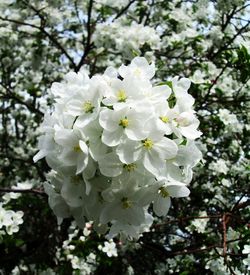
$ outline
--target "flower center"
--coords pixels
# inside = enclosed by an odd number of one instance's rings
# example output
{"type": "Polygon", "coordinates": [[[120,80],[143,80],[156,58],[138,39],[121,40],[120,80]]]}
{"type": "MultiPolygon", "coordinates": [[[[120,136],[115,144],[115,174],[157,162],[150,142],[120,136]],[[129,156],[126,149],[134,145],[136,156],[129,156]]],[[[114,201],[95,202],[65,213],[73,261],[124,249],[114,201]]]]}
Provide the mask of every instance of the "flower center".
{"type": "Polygon", "coordinates": [[[118,102],[125,102],[127,98],[126,93],[125,91],[121,89],[121,90],[118,91],[117,96],[118,102]]]}
{"type": "Polygon", "coordinates": [[[135,163],[130,163],[132,164],[124,164],[123,167],[125,169],[129,172],[134,171],[136,168],[137,167],[135,163]]]}
{"type": "Polygon", "coordinates": [[[161,187],[158,189],[158,193],[164,198],[166,198],[170,196],[167,190],[165,189],[167,188],[161,187]]]}
{"type": "Polygon", "coordinates": [[[74,152],[80,152],[81,150],[80,146],[78,145],[73,147],[74,152]]]}
{"type": "Polygon", "coordinates": [[[76,176],[72,176],[71,179],[72,183],[77,185],[78,184],[82,181],[82,177],[79,175],[74,175],[76,176]]]}
{"type": "Polygon", "coordinates": [[[124,128],[125,128],[129,125],[129,121],[125,116],[125,118],[120,120],[119,125],[123,127],[124,128]]]}
{"type": "Polygon", "coordinates": [[[140,76],[141,74],[141,70],[138,68],[137,67],[134,71],[134,73],[136,76],[140,76]]]}
{"type": "Polygon", "coordinates": [[[160,116],[160,118],[164,123],[168,123],[169,122],[169,118],[166,116],[160,116]]]}
{"type": "Polygon", "coordinates": [[[87,113],[93,113],[94,108],[95,108],[90,101],[85,101],[83,105],[84,112],[87,113]]]}
{"type": "Polygon", "coordinates": [[[130,202],[127,197],[123,197],[121,200],[122,204],[122,208],[125,209],[131,208],[133,204],[131,200],[130,202]]]}
{"type": "Polygon", "coordinates": [[[149,150],[150,149],[152,148],[154,143],[153,142],[152,140],[147,138],[148,139],[143,140],[142,142],[144,147],[149,150]]]}

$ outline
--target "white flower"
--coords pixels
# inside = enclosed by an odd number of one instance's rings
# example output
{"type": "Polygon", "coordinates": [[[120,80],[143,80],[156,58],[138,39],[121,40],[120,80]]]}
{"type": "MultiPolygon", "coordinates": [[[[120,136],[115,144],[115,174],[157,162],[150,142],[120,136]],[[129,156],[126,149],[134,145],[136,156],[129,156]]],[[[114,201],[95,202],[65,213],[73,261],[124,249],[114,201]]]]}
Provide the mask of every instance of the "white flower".
{"type": "Polygon", "coordinates": [[[197,130],[197,129],[199,125],[199,121],[192,112],[183,112],[178,115],[175,118],[172,122],[172,126],[173,132],[178,136],[176,137],[181,137],[181,135],[189,139],[193,140],[201,136],[201,132],[197,130]]]}
{"type": "Polygon", "coordinates": [[[168,213],[171,203],[171,197],[175,198],[176,197],[187,197],[190,193],[189,189],[183,183],[171,180],[168,181],[164,183],[164,181],[158,182],[157,183],[159,186],[156,193],[155,192],[155,197],[153,205],[153,209],[155,213],[159,216],[164,216],[168,213]]]}
{"type": "Polygon", "coordinates": [[[78,174],[82,172],[87,166],[88,162],[88,148],[80,131],[76,130],[63,129],[59,127],[55,129],[55,139],[56,143],[62,146],[62,149],[59,158],[62,162],[62,166],[76,166],[76,174],[78,174]]]}
{"type": "Polygon", "coordinates": [[[250,245],[244,245],[244,249],[242,251],[243,254],[250,254],[250,245]]]}
{"type": "Polygon", "coordinates": [[[226,109],[220,109],[218,115],[220,119],[224,124],[224,125],[230,129],[235,132],[242,131],[243,127],[244,126],[240,124],[235,114],[230,113],[230,111],[226,109]]]}
{"type": "Polygon", "coordinates": [[[135,182],[131,182],[126,186],[121,186],[120,188],[116,186],[112,188],[105,190],[102,194],[105,200],[109,202],[109,203],[105,205],[101,213],[100,219],[101,223],[105,224],[112,221],[120,221],[121,223],[134,225],[139,226],[145,219],[145,215],[143,207],[146,206],[145,200],[141,199],[141,200],[137,198],[142,196],[141,195],[145,193],[143,189],[138,189],[134,183],[135,182]]]}
{"type": "Polygon", "coordinates": [[[105,241],[104,243],[104,247],[102,249],[103,252],[107,254],[108,257],[112,257],[112,256],[116,257],[118,256],[116,246],[114,242],[112,241],[108,241],[110,242],[105,241]]]}
{"type": "Polygon", "coordinates": [[[223,186],[230,187],[231,185],[231,184],[230,180],[226,179],[222,179],[221,183],[222,183],[223,186]]]}
{"type": "Polygon", "coordinates": [[[113,79],[109,79],[109,86],[105,92],[105,96],[103,100],[102,101],[105,105],[109,106],[116,105],[124,105],[129,102],[133,102],[133,100],[138,100],[143,99],[143,90],[139,91],[145,86],[140,87],[139,85],[136,85],[135,80],[132,78],[125,78],[122,82],[122,80],[115,78],[111,78],[113,79]]]}
{"type": "Polygon", "coordinates": [[[131,76],[137,78],[148,80],[149,80],[154,76],[155,72],[155,65],[153,64],[149,65],[148,61],[143,57],[135,57],[132,61],[130,65],[127,66],[123,65],[120,67],[118,71],[120,75],[124,78],[131,77],[131,76]]]}
{"type": "Polygon", "coordinates": [[[2,203],[0,203],[0,229],[4,227],[5,227],[7,234],[11,235],[19,231],[19,225],[23,223],[23,219],[22,218],[24,214],[22,211],[19,211],[15,212],[11,210],[5,210],[3,207],[2,203]]]}
{"type": "Polygon", "coordinates": [[[147,121],[145,118],[147,113],[144,108],[140,110],[140,108],[136,106],[130,107],[132,106],[126,106],[117,110],[103,109],[100,113],[100,118],[99,120],[100,124],[104,129],[102,136],[102,140],[106,145],[111,146],[117,146],[122,140],[126,136],[132,140],[141,140],[147,137],[147,130],[144,126],[147,121]]]}
{"type": "Polygon", "coordinates": [[[101,97],[99,90],[99,87],[95,84],[93,79],[90,86],[87,90],[81,90],[77,93],[75,95],[72,99],[68,101],[67,106],[68,113],[73,116],[77,117],[75,124],[78,128],[82,128],[92,121],[95,120],[99,113],[101,97]]]}
{"type": "Polygon", "coordinates": [[[192,82],[196,84],[200,84],[205,82],[204,77],[205,79],[205,73],[200,70],[196,70],[193,75],[191,79],[192,82]]]}
{"type": "Polygon", "coordinates": [[[227,167],[227,163],[226,161],[222,159],[219,159],[215,162],[213,162],[209,164],[209,169],[213,170],[213,171],[218,173],[222,173],[226,175],[228,173],[229,169],[228,165],[227,167]]]}
{"type": "Polygon", "coordinates": [[[0,228],[2,228],[4,226],[10,226],[13,222],[12,218],[13,214],[13,211],[9,210],[5,210],[0,204],[0,228]]]}
{"type": "MultiPolygon", "coordinates": [[[[193,226],[198,233],[204,233],[206,229],[207,224],[209,220],[209,218],[200,219],[198,218],[196,219],[194,219],[191,223],[191,227],[193,226]]],[[[207,216],[207,212],[205,211],[200,211],[199,214],[199,216],[203,217],[207,216]]]]}
{"type": "Polygon", "coordinates": [[[156,176],[160,175],[160,170],[164,167],[166,159],[171,159],[175,157],[177,153],[178,149],[176,143],[169,139],[163,136],[163,132],[152,127],[152,130],[144,140],[139,141],[126,140],[118,146],[116,151],[120,159],[124,163],[129,164],[133,163],[138,160],[141,160],[145,168],[150,172],[156,176]]]}

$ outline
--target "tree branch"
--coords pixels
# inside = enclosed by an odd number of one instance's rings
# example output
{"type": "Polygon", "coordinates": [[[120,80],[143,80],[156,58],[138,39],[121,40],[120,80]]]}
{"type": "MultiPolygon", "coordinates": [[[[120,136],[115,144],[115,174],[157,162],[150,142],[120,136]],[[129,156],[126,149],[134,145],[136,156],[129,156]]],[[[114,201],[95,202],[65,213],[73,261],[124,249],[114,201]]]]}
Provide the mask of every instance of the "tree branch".
{"type": "Polygon", "coordinates": [[[92,47],[91,40],[91,34],[92,36],[91,27],[91,17],[93,5],[93,0],[91,0],[89,1],[88,12],[88,17],[86,26],[87,30],[87,40],[86,40],[84,52],[78,65],[76,66],[75,71],[78,72],[84,63],[86,58],[90,51],[92,47]]]}
{"type": "Polygon", "coordinates": [[[49,39],[67,58],[70,62],[74,69],[76,69],[76,64],[75,64],[73,59],[64,48],[53,35],[52,35],[45,30],[44,27],[40,26],[37,26],[29,23],[23,22],[16,20],[12,19],[4,18],[0,16],[0,20],[13,23],[20,25],[28,26],[32,28],[34,28],[40,31],[46,35],[49,39]]]}
{"type": "Polygon", "coordinates": [[[0,193],[27,193],[25,194],[29,193],[43,196],[47,196],[47,195],[43,190],[35,189],[18,189],[4,188],[0,188],[0,193]]]}

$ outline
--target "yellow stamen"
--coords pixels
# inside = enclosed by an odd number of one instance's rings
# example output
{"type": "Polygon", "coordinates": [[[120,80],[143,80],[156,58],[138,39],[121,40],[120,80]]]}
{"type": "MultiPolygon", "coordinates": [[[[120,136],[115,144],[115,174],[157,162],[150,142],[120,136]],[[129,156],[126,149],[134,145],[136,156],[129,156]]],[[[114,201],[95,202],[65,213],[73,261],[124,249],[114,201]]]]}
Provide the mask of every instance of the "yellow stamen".
{"type": "Polygon", "coordinates": [[[75,152],[80,152],[81,150],[80,146],[78,145],[76,146],[74,146],[73,149],[75,152]]]}
{"type": "Polygon", "coordinates": [[[121,89],[121,90],[118,91],[117,96],[118,102],[125,102],[127,98],[126,93],[125,91],[121,89]]]}
{"type": "Polygon", "coordinates": [[[158,193],[164,198],[166,198],[170,196],[167,190],[165,189],[167,188],[161,187],[160,186],[158,193]]]}
{"type": "Polygon", "coordinates": [[[84,101],[83,108],[85,113],[93,113],[94,108],[95,108],[90,101],[86,101],[85,103],[84,101]]]}
{"type": "Polygon", "coordinates": [[[141,70],[138,68],[137,67],[134,71],[134,73],[136,76],[140,76],[141,74],[141,70]]]}
{"type": "Polygon", "coordinates": [[[129,125],[129,121],[125,116],[125,118],[120,120],[119,125],[123,127],[124,128],[125,128],[129,125]]]}
{"type": "Polygon", "coordinates": [[[123,197],[121,200],[122,204],[122,208],[127,209],[132,207],[133,203],[130,201],[129,201],[127,197],[123,197]]]}
{"type": "Polygon", "coordinates": [[[150,149],[152,148],[154,143],[153,142],[152,140],[147,138],[148,139],[143,140],[142,142],[144,147],[149,150],[150,149]]]}
{"type": "Polygon", "coordinates": [[[134,171],[136,169],[137,165],[134,163],[130,163],[132,164],[124,164],[123,167],[125,169],[129,172],[134,171]]]}
{"type": "Polygon", "coordinates": [[[165,116],[160,116],[160,118],[164,123],[168,123],[169,122],[169,118],[165,116]]]}

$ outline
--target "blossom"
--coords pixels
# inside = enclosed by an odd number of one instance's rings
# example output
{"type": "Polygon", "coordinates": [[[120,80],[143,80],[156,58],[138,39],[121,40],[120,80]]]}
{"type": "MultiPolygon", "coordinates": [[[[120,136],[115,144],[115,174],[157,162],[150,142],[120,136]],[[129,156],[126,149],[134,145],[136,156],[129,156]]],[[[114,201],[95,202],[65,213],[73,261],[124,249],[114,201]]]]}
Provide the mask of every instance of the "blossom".
{"type": "Polygon", "coordinates": [[[227,167],[227,163],[226,161],[222,159],[218,159],[215,163],[215,161],[211,163],[210,162],[209,168],[214,171],[218,173],[222,173],[226,175],[228,173],[229,169],[228,165],[227,167]]]}
{"type": "Polygon", "coordinates": [[[117,257],[117,251],[115,243],[112,241],[108,241],[110,242],[105,241],[104,243],[104,247],[102,249],[103,252],[107,254],[108,257],[112,257],[113,256],[117,257]]]}
{"type": "Polygon", "coordinates": [[[100,113],[100,117],[99,121],[104,130],[102,136],[102,140],[106,145],[111,146],[117,146],[121,141],[125,134],[130,140],[141,140],[145,138],[147,134],[144,128],[144,124],[148,121],[144,119],[147,114],[144,109],[138,111],[135,105],[135,107],[126,106],[117,110],[104,109],[100,113]]]}
{"type": "MultiPolygon", "coordinates": [[[[191,223],[191,224],[190,228],[194,227],[195,230],[199,233],[204,233],[206,229],[207,224],[209,220],[209,218],[205,218],[201,219],[197,218],[198,219],[194,219],[191,223]]],[[[207,212],[205,211],[200,211],[199,214],[200,217],[205,217],[207,216],[207,212]]]]}
{"type": "MultiPolygon", "coordinates": [[[[154,85],[152,80],[156,71],[154,63],[150,63],[143,57],[136,57],[127,65],[122,65],[117,69],[110,66],[103,75],[89,77],[84,69],[78,73],[69,72],[62,83],[53,83],[51,91],[54,97],[54,110],[50,115],[46,114],[41,129],[42,135],[39,141],[39,151],[34,158],[34,162],[44,157],[52,170],[48,177],[49,182],[44,184],[45,190],[49,197],[49,204],[58,219],[59,224],[66,217],[73,216],[78,226],[84,230],[84,236],[88,235],[90,231],[85,228],[86,219],[93,221],[93,229],[102,234],[106,234],[107,238],[112,238],[119,234],[126,238],[139,238],[140,234],[148,230],[153,221],[153,216],[147,212],[151,204],[156,215],[162,216],[167,214],[171,204],[171,198],[187,197],[190,192],[186,185],[192,178],[192,170],[201,158],[201,154],[194,140],[202,134],[198,130],[199,121],[196,117],[193,107],[194,99],[187,91],[191,82],[185,78],[173,78],[170,85],[154,85]]],[[[115,256],[114,245],[107,242],[103,250],[110,256],[115,256]]],[[[79,259],[72,257],[72,264],[73,268],[81,269],[79,259]]]]}
{"type": "Polygon", "coordinates": [[[62,165],[69,166],[76,166],[76,174],[78,174],[82,172],[87,166],[88,162],[88,148],[85,142],[84,143],[84,138],[80,131],[76,130],[64,129],[57,127],[55,133],[55,139],[56,143],[62,146],[62,149],[59,158],[62,162],[62,165]]]}
{"type": "Polygon", "coordinates": [[[23,219],[22,218],[24,214],[22,211],[19,211],[15,212],[12,210],[5,210],[2,203],[0,203],[0,229],[4,227],[8,235],[11,235],[19,231],[19,225],[23,223],[23,219]]]}
{"type": "Polygon", "coordinates": [[[159,185],[156,191],[153,205],[153,209],[155,213],[159,216],[164,216],[168,213],[171,203],[171,197],[186,197],[188,196],[190,192],[186,185],[180,182],[175,181],[171,179],[171,180],[165,182],[163,181],[158,182],[155,184],[159,185]]]}
{"type": "Polygon", "coordinates": [[[116,151],[120,159],[124,163],[129,164],[134,162],[138,160],[141,160],[145,168],[150,172],[156,176],[158,176],[161,168],[165,165],[165,160],[173,158],[176,156],[178,149],[176,143],[169,139],[163,136],[163,132],[159,129],[152,128],[152,129],[144,140],[138,141],[126,140],[118,146],[116,151]]]}

